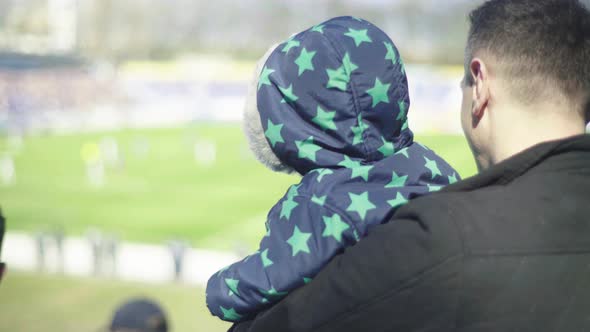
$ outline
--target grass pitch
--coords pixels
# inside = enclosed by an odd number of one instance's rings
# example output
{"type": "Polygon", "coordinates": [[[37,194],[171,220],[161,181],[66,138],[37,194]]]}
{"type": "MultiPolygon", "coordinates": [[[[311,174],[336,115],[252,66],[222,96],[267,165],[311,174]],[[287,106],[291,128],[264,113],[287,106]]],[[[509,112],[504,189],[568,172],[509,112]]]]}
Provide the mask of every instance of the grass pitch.
{"type": "Polygon", "coordinates": [[[191,331],[216,332],[227,331],[230,325],[210,315],[205,306],[204,290],[181,285],[152,285],[86,278],[82,279],[51,275],[39,275],[17,272],[9,270],[0,287],[0,331],[54,332],[78,332],[82,331],[101,332],[108,324],[116,307],[131,298],[140,297],[147,297],[160,303],[167,315],[173,332],[191,331]]]}
{"type": "MultiPolygon", "coordinates": [[[[268,211],[286,191],[288,186],[297,182],[299,177],[273,173],[262,166],[251,156],[239,125],[202,124],[185,128],[142,130],[125,130],[113,132],[56,136],[52,135],[25,138],[19,147],[5,138],[0,138],[0,153],[13,155],[16,172],[16,181],[14,185],[0,186],[0,203],[8,219],[8,230],[34,231],[61,225],[69,235],[81,235],[91,226],[117,234],[123,241],[162,242],[172,238],[184,238],[195,246],[222,249],[234,249],[238,246],[254,248],[265,231],[264,222],[268,211]],[[106,137],[117,141],[121,159],[117,165],[105,168],[105,183],[103,188],[94,188],[88,184],[84,159],[92,158],[93,152],[87,147],[101,142],[106,137]],[[195,142],[207,145],[213,143],[216,147],[216,160],[214,165],[208,166],[195,160],[195,142]]],[[[459,136],[437,135],[421,135],[417,140],[433,149],[455,167],[463,177],[475,174],[475,168],[465,140],[459,136]]]]}

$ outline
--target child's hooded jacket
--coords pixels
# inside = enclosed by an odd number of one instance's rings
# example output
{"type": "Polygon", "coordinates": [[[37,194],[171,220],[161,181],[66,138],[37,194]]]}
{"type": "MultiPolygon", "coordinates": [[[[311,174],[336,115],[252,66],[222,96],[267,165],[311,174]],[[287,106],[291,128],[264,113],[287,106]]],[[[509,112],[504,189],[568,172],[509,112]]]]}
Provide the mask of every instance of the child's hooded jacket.
{"type": "Polygon", "coordinates": [[[333,18],[298,34],[278,46],[272,53],[261,71],[258,83],[257,104],[265,135],[274,153],[282,162],[304,176],[300,183],[289,188],[286,194],[269,212],[266,225],[268,230],[257,252],[213,275],[207,285],[207,305],[213,314],[227,321],[237,321],[255,314],[265,307],[279,300],[290,291],[305,284],[334,256],[366,235],[373,226],[386,222],[397,208],[413,198],[436,190],[459,179],[458,175],[447,163],[426,147],[413,142],[413,134],[408,127],[407,114],[410,104],[404,67],[396,47],[385,33],[367,21],[351,17],[333,18]]]}

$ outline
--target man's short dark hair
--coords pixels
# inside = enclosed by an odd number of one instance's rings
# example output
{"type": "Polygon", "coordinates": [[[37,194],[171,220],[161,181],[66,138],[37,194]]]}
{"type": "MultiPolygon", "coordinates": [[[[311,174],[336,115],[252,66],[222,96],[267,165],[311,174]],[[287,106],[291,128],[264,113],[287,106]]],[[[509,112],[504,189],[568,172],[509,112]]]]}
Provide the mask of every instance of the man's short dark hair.
{"type": "Polygon", "coordinates": [[[590,96],[590,12],[577,0],[490,0],[470,13],[471,26],[468,38],[465,61],[466,76],[465,81],[468,86],[473,86],[473,80],[469,72],[469,65],[472,59],[481,52],[492,57],[497,64],[497,73],[508,78],[507,82],[512,93],[525,102],[533,100],[546,92],[546,88],[559,88],[561,93],[570,98],[585,98],[579,101],[585,104],[590,96]]]}

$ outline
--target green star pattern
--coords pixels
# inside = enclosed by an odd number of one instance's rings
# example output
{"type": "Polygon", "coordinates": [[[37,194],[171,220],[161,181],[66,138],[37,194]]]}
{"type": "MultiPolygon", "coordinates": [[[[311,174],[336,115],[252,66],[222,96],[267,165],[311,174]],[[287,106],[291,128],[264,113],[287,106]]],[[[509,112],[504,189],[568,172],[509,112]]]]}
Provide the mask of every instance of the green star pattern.
{"type": "Polygon", "coordinates": [[[318,174],[317,181],[320,182],[321,182],[324,176],[333,174],[334,172],[332,170],[328,169],[318,169],[320,170],[316,170],[318,174]]]}
{"type": "Polygon", "coordinates": [[[349,158],[346,154],[343,161],[337,165],[345,167],[352,170],[351,179],[359,177],[363,178],[366,181],[368,181],[369,173],[373,166],[369,165],[363,165],[358,161],[353,160],[349,158]]]}
{"type": "Polygon", "coordinates": [[[298,47],[300,46],[300,42],[296,40],[292,39],[288,39],[290,40],[287,40],[281,52],[289,54],[287,53],[294,47],[298,47]]]}
{"type": "Polygon", "coordinates": [[[313,71],[315,70],[312,60],[316,53],[316,51],[312,51],[310,52],[305,48],[303,48],[298,58],[294,61],[297,66],[299,67],[298,76],[301,76],[306,70],[313,71]]]}
{"type": "Polygon", "coordinates": [[[362,120],[362,118],[360,114],[357,119],[358,123],[358,126],[354,126],[350,128],[354,136],[353,139],[353,145],[355,145],[359,144],[363,142],[363,135],[364,131],[367,127],[362,120]]]}
{"type": "Polygon", "coordinates": [[[436,185],[427,184],[429,191],[430,192],[435,192],[440,191],[443,187],[444,186],[436,185]]]}
{"type": "Polygon", "coordinates": [[[398,191],[396,198],[393,200],[388,200],[388,204],[389,204],[394,208],[396,208],[406,204],[409,201],[399,192],[398,191]]]}
{"type": "Polygon", "coordinates": [[[409,159],[408,147],[407,147],[405,148],[404,148],[396,152],[395,154],[401,154],[405,156],[405,157],[409,159]]]}
{"type": "Polygon", "coordinates": [[[347,51],[343,57],[343,64],[345,71],[347,73],[349,80],[352,73],[352,72],[359,68],[358,66],[351,61],[349,53],[347,51]]]}
{"type": "Polygon", "coordinates": [[[407,118],[406,121],[405,120],[402,126],[402,130],[406,130],[408,127],[409,126],[408,123],[407,118]]]}
{"type": "Polygon", "coordinates": [[[304,284],[307,284],[313,280],[312,278],[307,278],[305,277],[303,278],[304,284]]]}
{"type": "Polygon", "coordinates": [[[275,147],[276,143],[285,143],[285,142],[281,134],[281,131],[284,125],[282,124],[275,124],[269,119],[267,122],[267,130],[265,131],[265,135],[268,139],[273,147],[275,147]]]}
{"type": "Polygon", "coordinates": [[[387,52],[385,58],[387,60],[391,60],[391,61],[393,65],[397,64],[397,56],[394,49],[392,44],[388,42],[384,42],[387,52]]]}
{"type": "Polygon", "coordinates": [[[345,154],[344,159],[344,160],[337,165],[342,166],[350,169],[361,166],[361,164],[359,161],[355,161],[351,159],[347,156],[345,154]]]}
{"type": "Polygon", "coordinates": [[[240,295],[238,290],[239,280],[229,278],[225,278],[225,282],[229,289],[230,289],[231,293],[238,295],[240,295]]]}
{"type": "Polygon", "coordinates": [[[392,176],[392,181],[384,187],[387,188],[397,188],[405,186],[408,176],[398,176],[394,170],[392,176]]]}
{"type": "Polygon", "coordinates": [[[301,232],[299,228],[295,226],[293,234],[286,242],[291,246],[292,250],[292,257],[296,256],[299,252],[309,253],[311,252],[307,243],[312,235],[312,233],[301,232]]]}
{"type": "Polygon", "coordinates": [[[273,286],[271,289],[267,291],[262,289],[259,291],[267,297],[267,298],[271,298],[271,297],[275,298],[279,298],[283,297],[289,293],[285,292],[278,292],[273,286]]]}
{"type": "Polygon", "coordinates": [[[346,210],[347,211],[357,212],[363,220],[365,219],[367,212],[377,207],[370,201],[368,196],[368,192],[364,192],[357,195],[358,194],[348,193],[351,200],[351,204],[349,206],[346,210]]]}
{"type": "Polygon", "coordinates": [[[299,195],[298,188],[299,190],[300,184],[298,185],[292,185],[289,189],[287,193],[287,198],[290,199],[291,199],[299,195]]]}
{"type": "Polygon", "coordinates": [[[336,88],[342,91],[346,91],[348,83],[350,82],[352,72],[359,68],[358,66],[352,62],[348,53],[345,53],[341,66],[335,69],[327,69],[326,71],[328,75],[328,82],[326,86],[328,88],[336,88]]]}
{"type": "Polygon", "coordinates": [[[321,206],[323,206],[325,205],[325,201],[327,196],[320,196],[320,197],[313,195],[311,200],[312,202],[321,206]]]}
{"type": "Polygon", "coordinates": [[[372,98],[373,102],[372,103],[372,107],[374,107],[380,103],[382,103],[380,102],[387,103],[391,102],[389,100],[388,91],[391,84],[384,84],[378,79],[380,78],[376,78],[374,87],[366,91],[372,98]]]}
{"type": "Polygon", "coordinates": [[[368,31],[367,29],[361,30],[357,30],[350,28],[349,28],[348,32],[344,34],[344,35],[349,37],[353,39],[357,47],[361,45],[364,42],[371,43],[372,39],[368,36],[368,31]]]}
{"type": "Polygon", "coordinates": [[[295,141],[298,151],[298,157],[302,159],[306,158],[315,162],[316,162],[316,152],[322,149],[318,146],[314,144],[312,135],[310,137],[303,141],[295,141]]]}
{"type": "Polygon", "coordinates": [[[280,218],[281,218],[285,217],[288,221],[289,220],[293,209],[298,206],[298,203],[293,200],[293,198],[288,198],[287,200],[283,201],[280,214],[280,218]]]}
{"type": "Polygon", "coordinates": [[[220,306],[220,310],[222,311],[224,319],[230,321],[237,321],[242,318],[242,315],[238,314],[235,310],[234,308],[227,309],[222,306],[220,306]]]}
{"type": "Polygon", "coordinates": [[[381,153],[386,157],[388,157],[394,154],[394,145],[392,142],[386,141],[382,136],[382,139],[383,145],[377,150],[381,153]]]}
{"type": "Polygon", "coordinates": [[[294,102],[298,100],[298,97],[293,93],[292,84],[287,88],[278,87],[284,97],[281,103],[289,102],[290,103],[294,102]]]}
{"type": "Polygon", "coordinates": [[[317,25],[311,28],[312,33],[313,32],[318,32],[322,34],[323,34],[324,25],[317,25]]]}
{"type": "Polygon", "coordinates": [[[268,224],[268,220],[265,224],[266,230],[265,237],[270,237],[271,233],[271,230],[268,224]]]}
{"type": "Polygon", "coordinates": [[[436,162],[437,161],[431,160],[430,160],[426,157],[424,157],[424,158],[426,162],[425,167],[429,169],[431,171],[432,175],[432,179],[433,179],[438,175],[442,175],[441,171],[440,171],[436,162]]]}
{"type": "Polygon", "coordinates": [[[324,216],[323,219],[325,226],[322,236],[325,237],[334,237],[340,244],[342,241],[342,236],[344,232],[350,228],[350,227],[347,223],[343,222],[341,218],[338,214],[335,214],[331,217],[324,216]]]}
{"type": "Polygon", "coordinates": [[[373,166],[368,165],[364,165],[362,166],[357,167],[350,169],[352,170],[351,179],[353,179],[359,177],[365,180],[366,181],[368,181],[369,173],[373,166]]]}
{"type": "Polygon", "coordinates": [[[271,73],[272,74],[275,70],[267,68],[269,67],[264,66],[262,73],[260,75],[258,82],[258,90],[264,85],[271,85],[270,78],[269,79],[271,73]]]}
{"type": "Polygon", "coordinates": [[[347,85],[351,77],[345,73],[344,65],[334,70],[332,69],[326,69],[329,79],[326,88],[336,88],[342,91],[346,91],[347,85]]]}
{"type": "Polygon", "coordinates": [[[457,182],[458,181],[457,176],[457,175],[455,172],[452,176],[448,176],[449,183],[452,184],[457,182]]]}
{"type": "Polygon", "coordinates": [[[268,249],[265,249],[265,250],[261,252],[261,260],[264,268],[266,268],[274,264],[274,262],[268,258],[268,249]]]}
{"type": "Polygon", "coordinates": [[[336,117],[336,112],[332,111],[327,111],[323,110],[319,105],[317,108],[317,115],[311,120],[323,129],[325,130],[329,129],[333,130],[337,130],[337,127],[334,121],[335,115],[336,117]]]}
{"type": "Polygon", "coordinates": [[[400,112],[399,113],[396,119],[397,120],[405,120],[407,116],[407,112],[408,106],[404,101],[398,101],[398,104],[400,112]]]}

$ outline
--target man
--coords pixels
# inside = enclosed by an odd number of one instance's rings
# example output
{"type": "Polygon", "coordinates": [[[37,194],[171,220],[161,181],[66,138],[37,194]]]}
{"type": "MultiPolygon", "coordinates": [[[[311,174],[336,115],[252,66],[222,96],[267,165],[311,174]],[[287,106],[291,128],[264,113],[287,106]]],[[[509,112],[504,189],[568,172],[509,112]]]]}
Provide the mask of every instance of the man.
{"type": "Polygon", "coordinates": [[[380,226],[357,244],[332,260],[315,279],[251,321],[234,326],[235,331],[542,331],[590,331],[590,163],[590,136],[583,134],[590,115],[590,13],[576,0],[490,0],[470,14],[471,24],[466,50],[462,113],[464,131],[480,170],[479,175],[446,188],[442,192],[414,200],[397,212],[389,223],[380,226]]]}

